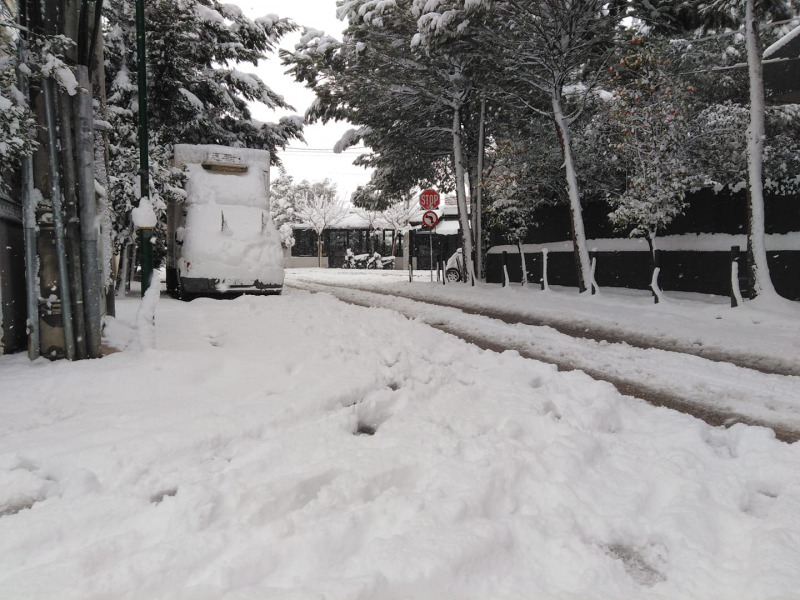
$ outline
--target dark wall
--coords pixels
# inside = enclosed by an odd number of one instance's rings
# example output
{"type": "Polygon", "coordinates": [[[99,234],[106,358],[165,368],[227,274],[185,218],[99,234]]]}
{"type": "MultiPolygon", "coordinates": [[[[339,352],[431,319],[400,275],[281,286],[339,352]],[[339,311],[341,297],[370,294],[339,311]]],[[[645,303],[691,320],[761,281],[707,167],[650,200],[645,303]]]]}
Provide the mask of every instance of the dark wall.
{"type": "MultiPolygon", "coordinates": [[[[730,293],[730,251],[675,251],[661,253],[661,270],[659,285],[666,291],[686,291],[726,295],[730,293]]],[[[696,233],[715,234],[744,234],[747,228],[747,191],[715,193],[711,190],[700,190],[690,196],[687,208],[660,236],[696,233]]],[[[595,278],[599,286],[649,289],[653,265],[649,252],[598,252],[595,278]]],[[[772,251],[767,254],[770,274],[777,292],[787,298],[800,301],[800,251],[772,251]]],[[[770,234],[783,234],[800,231],[800,196],[766,196],[765,201],[765,233],[770,234]]],[[[560,205],[541,208],[537,213],[538,226],[531,228],[525,243],[542,244],[571,240],[568,206],[560,205]]],[[[587,239],[625,238],[628,233],[615,230],[608,220],[609,206],[603,202],[593,202],[584,207],[583,214],[587,239]]],[[[548,280],[550,284],[577,287],[577,270],[573,252],[550,252],[548,258],[548,280]]],[[[502,254],[488,254],[486,264],[487,282],[502,283],[502,254]]],[[[541,253],[526,255],[528,281],[539,283],[541,279],[541,253]]],[[[521,262],[517,252],[509,252],[507,259],[509,276],[512,281],[521,282],[521,262]]],[[[491,231],[491,245],[507,245],[500,232],[491,231]]],[[[743,263],[739,272],[746,270],[743,263]]]]}
{"type": "MultiPolygon", "coordinates": [[[[715,193],[708,188],[688,195],[688,205],[683,214],[678,216],[665,230],[657,232],[659,236],[678,235],[689,233],[716,233],[741,234],[746,232],[747,214],[747,197],[745,189],[735,193],[725,192],[715,193]]],[[[526,243],[549,243],[571,239],[571,232],[568,206],[563,204],[540,208],[536,214],[536,225],[530,228],[526,243]]],[[[800,196],[775,196],[767,195],[765,199],[765,234],[784,234],[800,230],[800,196]]],[[[627,237],[628,232],[615,229],[607,218],[611,210],[606,202],[589,202],[583,209],[584,224],[587,237],[591,239],[627,237]]],[[[491,245],[509,244],[500,231],[491,231],[491,245]]]]}
{"type": "MultiPolygon", "coordinates": [[[[731,252],[662,251],[660,255],[661,267],[658,285],[665,291],[682,291],[726,295],[730,294],[731,268],[731,252]]],[[[649,289],[653,267],[650,252],[601,252],[593,253],[597,260],[595,278],[599,287],[625,287],[635,289],[649,289]]],[[[768,253],[768,263],[772,281],[777,292],[782,296],[791,300],[800,300],[800,251],[777,251],[768,253]]],[[[550,285],[577,287],[577,270],[573,252],[550,252],[548,254],[548,281],[550,285]]],[[[488,283],[502,283],[502,273],[503,255],[498,253],[488,255],[486,265],[488,283]]],[[[527,281],[539,284],[542,277],[542,253],[526,254],[527,281]]],[[[518,253],[508,253],[506,258],[509,277],[512,282],[521,282],[521,261],[518,253]]],[[[739,284],[744,294],[748,293],[744,281],[739,284]]],[[[740,274],[744,274],[744,263],[740,262],[740,274]]],[[[742,251],[740,261],[745,257],[742,251]]]]}
{"type": "Polygon", "coordinates": [[[3,354],[26,350],[27,338],[26,325],[27,315],[24,261],[24,241],[23,230],[20,224],[0,218],[0,287],[0,292],[3,328],[0,332],[3,354]]]}

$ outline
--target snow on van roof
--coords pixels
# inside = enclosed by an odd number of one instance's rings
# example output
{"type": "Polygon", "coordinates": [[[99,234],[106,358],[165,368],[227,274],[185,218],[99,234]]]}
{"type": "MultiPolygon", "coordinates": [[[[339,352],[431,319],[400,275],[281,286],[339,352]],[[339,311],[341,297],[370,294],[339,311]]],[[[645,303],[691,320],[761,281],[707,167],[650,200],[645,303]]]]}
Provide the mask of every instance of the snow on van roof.
{"type": "Polygon", "coordinates": [[[187,164],[200,164],[207,160],[210,155],[226,155],[234,157],[248,164],[270,164],[271,156],[270,152],[266,150],[233,147],[218,145],[206,145],[176,144],[174,147],[174,163],[176,167],[181,167],[187,164]]]}

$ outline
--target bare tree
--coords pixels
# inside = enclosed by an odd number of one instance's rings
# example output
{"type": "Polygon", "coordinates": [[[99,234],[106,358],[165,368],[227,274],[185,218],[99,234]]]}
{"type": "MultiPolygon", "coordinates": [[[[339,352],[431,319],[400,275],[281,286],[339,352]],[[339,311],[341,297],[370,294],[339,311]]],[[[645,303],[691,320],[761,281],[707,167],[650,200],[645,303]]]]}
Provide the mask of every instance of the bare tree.
{"type": "Polygon", "coordinates": [[[411,220],[420,214],[420,210],[419,206],[410,202],[410,200],[400,200],[389,207],[381,213],[383,218],[393,229],[395,233],[393,242],[392,255],[395,256],[397,241],[400,235],[405,235],[411,228],[411,220]]]}
{"type": "Polygon", "coordinates": [[[322,267],[322,235],[325,230],[332,227],[341,222],[348,213],[348,208],[335,196],[324,194],[311,193],[306,195],[296,212],[302,224],[308,226],[316,232],[317,236],[318,258],[318,266],[322,267]]]}

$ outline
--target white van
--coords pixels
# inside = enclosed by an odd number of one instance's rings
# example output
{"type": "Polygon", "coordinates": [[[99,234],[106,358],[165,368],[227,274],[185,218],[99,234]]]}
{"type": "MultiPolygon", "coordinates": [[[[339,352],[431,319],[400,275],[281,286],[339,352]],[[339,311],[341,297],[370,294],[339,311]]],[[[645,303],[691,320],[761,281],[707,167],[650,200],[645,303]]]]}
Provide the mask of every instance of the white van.
{"type": "Polygon", "coordinates": [[[198,295],[263,294],[281,294],[284,278],[283,253],[279,234],[269,212],[269,177],[270,155],[268,151],[209,145],[190,145],[180,144],[175,146],[175,166],[184,169],[187,177],[185,201],[167,206],[167,289],[175,298],[190,299],[198,295]]]}

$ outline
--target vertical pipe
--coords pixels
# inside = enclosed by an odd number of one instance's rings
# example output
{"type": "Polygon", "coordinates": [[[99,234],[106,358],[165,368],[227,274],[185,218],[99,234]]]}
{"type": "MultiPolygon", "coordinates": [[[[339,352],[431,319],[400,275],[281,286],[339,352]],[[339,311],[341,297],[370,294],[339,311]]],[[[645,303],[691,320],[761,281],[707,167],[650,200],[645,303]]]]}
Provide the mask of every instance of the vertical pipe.
{"type": "Polygon", "coordinates": [[[153,228],[139,228],[139,233],[141,256],[141,282],[142,298],[145,292],[150,285],[153,273],[153,228]]]}
{"type": "Polygon", "coordinates": [[[56,98],[58,103],[59,129],[59,138],[61,145],[62,180],[61,184],[64,200],[65,236],[65,244],[70,283],[70,295],[72,303],[73,328],[75,336],[76,359],[83,359],[87,357],[82,284],[80,246],[80,219],[78,215],[78,202],[76,192],[78,186],[75,157],[76,140],[74,134],[71,101],[66,92],[56,91],[56,98]]]}
{"type": "Polygon", "coordinates": [[[432,228],[429,234],[429,249],[430,271],[430,278],[431,284],[433,281],[433,233],[432,228]]]}
{"type": "Polygon", "coordinates": [[[77,146],[78,183],[79,195],[81,238],[82,285],[84,298],[83,307],[84,311],[87,349],[89,358],[101,358],[101,279],[102,269],[98,256],[99,227],[95,202],[93,109],[90,91],[91,87],[88,68],[84,66],[77,66],[77,78],[80,86],[75,103],[75,119],[77,146]]]}
{"type": "Polygon", "coordinates": [[[735,307],[739,306],[738,300],[741,296],[741,293],[739,289],[739,268],[740,246],[732,246],[730,252],[731,273],[730,288],[730,295],[731,307],[735,307]]]}
{"type": "Polygon", "coordinates": [[[56,146],[56,128],[54,110],[54,100],[53,81],[47,77],[42,83],[45,109],[45,119],[48,137],[48,153],[50,173],[50,184],[56,242],[61,299],[64,323],[65,352],[68,360],[73,360],[75,356],[74,339],[68,270],[65,251],[64,226],[62,215],[61,189],[58,168],[58,158],[56,146]]]}
{"type": "MultiPolygon", "coordinates": [[[[33,194],[34,183],[33,176],[32,157],[28,156],[21,160],[23,219],[25,260],[27,313],[28,355],[30,360],[34,360],[40,356],[40,338],[38,300],[39,296],[37,283],[38,273],[36,210],[33,194]]],[[[17,74],[19,88],[25,98],[29,98],[29,88],[27,79],[19,70],[17,74]]],[[[20,42],[20,55],[22,55],[22,42],[20,42]]]]}

